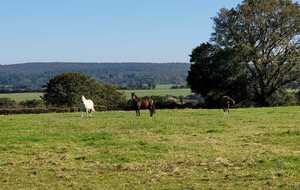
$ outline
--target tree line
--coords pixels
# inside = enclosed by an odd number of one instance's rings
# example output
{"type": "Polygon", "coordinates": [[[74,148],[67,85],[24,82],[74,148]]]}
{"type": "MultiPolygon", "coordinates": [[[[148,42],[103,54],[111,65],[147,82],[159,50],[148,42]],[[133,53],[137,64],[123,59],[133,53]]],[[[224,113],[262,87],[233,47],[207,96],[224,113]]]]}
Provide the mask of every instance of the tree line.
{"type": "Polygon", "coordinates": [[[0,92],[27,91],[41,91],[49,80],[57,75],[67,72],[79,72],[92,77],[98,81],[108,84],[112,84],[121,89],[145,89],[154,88],[156,84],[176,84],[181,85],[187,83],[185,81],[190,64],[186,63],[160,63],[162,64],[154,63],[62,63],[56,62],[52,63],[30,63],[10,65],[0,65],[0,92]]]}

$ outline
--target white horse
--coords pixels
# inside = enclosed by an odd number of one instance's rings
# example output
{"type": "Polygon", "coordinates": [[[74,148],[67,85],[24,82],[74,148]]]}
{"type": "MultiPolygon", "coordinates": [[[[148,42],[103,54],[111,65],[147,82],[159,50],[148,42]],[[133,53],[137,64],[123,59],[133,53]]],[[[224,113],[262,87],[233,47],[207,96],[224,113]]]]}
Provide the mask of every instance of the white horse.
{"type": "MultiPolygon", "coordinates": [[[[92,112],[95,112],[94,105],[93,101],[89,99],[86,99],[83,95],[81,98],[85,108],[86,112],[86,116],[88,116],[88,113],[91,113],[92,115],[92,112]]],[[[82,111],[81,117],[83,117],[83,113],[82,111]]]]}

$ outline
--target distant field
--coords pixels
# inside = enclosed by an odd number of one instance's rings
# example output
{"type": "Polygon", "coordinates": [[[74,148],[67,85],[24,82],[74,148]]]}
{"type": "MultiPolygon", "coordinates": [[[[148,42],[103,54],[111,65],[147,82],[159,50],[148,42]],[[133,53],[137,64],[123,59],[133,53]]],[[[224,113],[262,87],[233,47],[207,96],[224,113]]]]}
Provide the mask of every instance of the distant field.
{"type": "Polygon", "coordinates": [[[157,88],[159,89],[147,90],[125,90],[123,91],[128,99],[131,97],[131,93],[134,91],[138,96],[162,96],[166,95],[181,96],[185,96],[191,94],[191,93],[190,89],[169,89],[157,88]]]}
{"type": "Polygon", "coordinates": [[[42,96],[42,93],[38,93],[34,92],[32,93],[0,93],[0,98],[9,98],[13,99],[18,102],[26,100],[39,99],[40,99],[40,96],[42,96]]]}
{"type": "Polygon", "coordinates": [[[230,118],[224,117],[221,110],[158,110],[155,118],[150,118],[145,110],[140,118],[136,118],[134,112],[105,112],[97,113],[91,118],[81,118],[79,113],[74,113],[0,116],[0,189],[16,190],[21,189],[105,189],[122,190],[159,189],[185,190],[208,189],[300,189],[300,151],[299,147],[300,137],[300,107],[282,107],[278,108],[260,108],[238,109],[232,110],[230,118]]]}
{"type": "MultiPolygon", "coordinates": [[[[161,96],[165,95],[184,96],[191,94],[191,93],[190,89],[171,89],[169,88],[173,85],[158,85],[156,89],[146,90],[122,90],[128,99],[131,97],[131,92],[133,92],[133,91],[139,96],[157,96],[161,95],[161,96]]],[[[40,96],[42,96],[42,93],[0,93],[0,98],[7,97],[15,100],[18,102],[25,100],[40,99],[40,96]]]]}

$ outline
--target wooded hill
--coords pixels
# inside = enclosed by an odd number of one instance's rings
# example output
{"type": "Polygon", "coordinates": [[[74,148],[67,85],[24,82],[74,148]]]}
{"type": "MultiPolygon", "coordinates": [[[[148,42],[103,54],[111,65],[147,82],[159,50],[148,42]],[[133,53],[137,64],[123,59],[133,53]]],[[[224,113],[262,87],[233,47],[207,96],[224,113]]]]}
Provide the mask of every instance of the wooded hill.
{"type": "Polygon", "coordinates": [[[185,84],[187,74],[190,64],[186,63],[84,63],[49,62],[45,63],[30,63],[7,65],[0,65],[0,91],[18,91],[39,90],[47,83],[49,79],[64,72],[80,72],[91,76],[99,81],[110,84],[114,84],[120,87],[125,87],[137,88],[151,86],[157,84],[185,84]]]}

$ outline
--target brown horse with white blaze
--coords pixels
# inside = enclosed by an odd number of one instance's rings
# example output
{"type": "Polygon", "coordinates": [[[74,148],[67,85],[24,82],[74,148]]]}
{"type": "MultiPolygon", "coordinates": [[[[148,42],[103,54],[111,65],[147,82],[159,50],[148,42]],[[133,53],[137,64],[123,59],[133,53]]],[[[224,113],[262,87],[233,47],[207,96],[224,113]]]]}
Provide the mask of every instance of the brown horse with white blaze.
{"type": "Polygon", "coordinates": [[[149,97],[144,97],[140,98],[137,96],[136,96],[134,92],[132,92],[131,97],[132,102],[133,106],[133,108],[134,108],[136,112],[136,116],[140,116],[140,110],[143,109],[149,109],[150,113],[150,117],[152,117],[154,115],[155,111],[155,105],[153,99],[149,97]]]}

